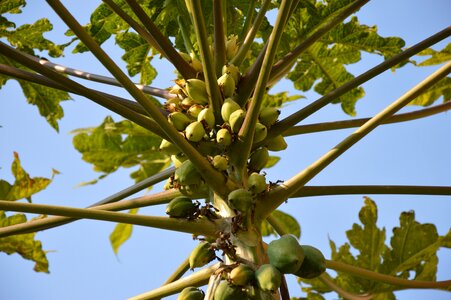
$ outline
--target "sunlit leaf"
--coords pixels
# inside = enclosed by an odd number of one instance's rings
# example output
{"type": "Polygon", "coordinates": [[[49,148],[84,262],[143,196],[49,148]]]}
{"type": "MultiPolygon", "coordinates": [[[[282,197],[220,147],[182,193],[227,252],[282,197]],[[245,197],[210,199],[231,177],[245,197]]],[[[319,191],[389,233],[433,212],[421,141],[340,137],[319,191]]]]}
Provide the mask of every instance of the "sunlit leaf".
{"type": "Polygon", "coordinates": [[[279,92],[281,93],[271,94],[266,94],[263,101],[262,107],[268,107],[266,106],[272,107],[276,107],[280,108],[281,107],[285,104],[299,99],[301,98],[305,98],[304,96],[298,95],[289,96],[287,92],[279,92]]]}
{"type": "Polygon", "coordinates": [[[443,96],[443,103],[451,100],[451,77],[445,77],[437,83],[420,95],[413,100],[410,104],[411,105],[429,106],[430,105],[443,96]]]}
{"type": "Polygon", "coordinates": [[[137,181],[141,180],[157,173],[169,165],[170,160],[167,156],[159,151],[159,146],[161,142],[161,138],[140,127],[129,121],[114,122],[111,117],[107,117],[100,126],[76,131],[73,140],[74,147],[82,154],[82,159],[93,165],[95,171],[106,173],[111,173],[122,167],[127,168],[137,166],[139,167],[138,171],[133,172],[131,176],[137,181]]]}
{"type": "MultiPolygon", "coordinates": [[[[37,272],[42,272],[49,273],[49,266],[45,251],[42,250],[42,246],[40,241],[35,239],[35,233],[24,234],[11,236],[0,238],[0,252],[3,252],[9,255],[16,253],[20,255],[25,259],[30,260],[35,262],[34,270],[37,272]]],[[[26,216],[22,214],[16,214],[8,217],[3,211],[0,211],[0,227],[4,227],[27,222],[26,216]]]]}
{"type": "Polygon", "coordinates": [[[20,161],[19,156],[15,151],[14,156],[14,160],[12,164],[11,169],[12,173],[15,178],[13,185],[4,180],[0,178],[0,199],[13,201],[21,199],[26,199],[31,203],[31,196],[36,193],[46,188],[52,181],[53,175],[59,173],[54,169],[53,174],[51,179],[42,177],[31,177],[22,167],[20,161]]]}
{"type": "Polygon", "coordinates": [[[2,0],[0,7],[0,14],[10,13],[11,14],[17,14],[22,12],[20,7],[24,7],[26,5],[26,1],[24,0],[2,0]]]}
{"type": "Polygon", "coordinates": [[[430,56],[429,58],[425,60],[420,63],[416,63],[416,65],[421,66],[428,66],[435,65],[447,62],[451,60],[451,43],[448,43],[442,50],[438,51],[435,50],[431,48],[424,50],[417,54],[417,55],[422,56],[430,56]]]}
{"type": "Polygon", "coordinates": [[[281,161],[280,160],[280,157],[276,156],[269,156],[268,162],[266,163],[265,168],[270,168],[277,164],[277,162],[281,161]]]}
{"type": "MultiPolygon", "coordinates": [[[[110,242],[114,252],[117,256],[120,246],[124,243],[131,237],[133,225],[129,224],[120,223],[115,226],[115,228],[113,231],[110,235],[110,242]]],[[[135,214],[138,212],[138,208],[134,208],[136,209],[132,209],[127,212],[131,214],[135,214]]]]}

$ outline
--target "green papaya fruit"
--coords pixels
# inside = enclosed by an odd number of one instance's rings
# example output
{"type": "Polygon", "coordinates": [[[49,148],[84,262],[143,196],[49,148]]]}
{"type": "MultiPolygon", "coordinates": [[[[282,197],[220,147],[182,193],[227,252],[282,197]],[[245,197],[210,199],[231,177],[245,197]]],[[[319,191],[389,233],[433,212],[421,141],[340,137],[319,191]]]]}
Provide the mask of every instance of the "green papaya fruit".
{"type": "Polygon", "coordinates": [[[204,298],[204,292],[201,290],[195,287],[188,287],[183,289],[177,298],[177,300],[203,300],[204,298]]]}
{"type": "Polygon", "coordinates": [[[197,118],[199,114],[204,108],[204,106],[197,104],[193,104],[188,108],[187,113],[189,116],[195,119],[197,119],[197,118]]]}
{"type": "Polygon", "coordinates": [[[257,286],[263,291],[275,292],[280,286],[282,281],[282,275],[276,267],[271,264],[263,264],[256,270],[255,275],[257,286]]]}
{"type": "Polygon", "coordinates": [[[235,91],[235,88],[236,84],[233,78],[229,73],[224,74],[218,78],[217,82],[219,87],[222,92],[223,97],[226,98],[232,97],[235,91]]]}
{"type": "Polygon", "coordinates": [[[293,235],[288,234],[280,237],[280,238],[269,243],[267,251],[270,263],[283,273],[286,274],[293,274],[298,271],[304,259],[304,253],[303,249],[296,239],[293,235]]]}
{"type": "Polygon", "coordinates": [[[216,135],[216,140],[218,144],[225,146],[229,146],[232,142],[232,136],[228,129],[224,128],[220,128],[222,129],[219,129],[216,135]]]}
{"type": "Polygon", "coordinates": [[[267,147],[269,151],[281,151],[286,149],[288,145],[287,144],[283,136],[282,135],[278,135],[266,142],[266,147],[267,147]]]}
{"type": "Polygon", "coordinates": [[[247,299],[247,295],[246,294],[240,287],[232,285],[228,281],[224,280],[222,280],[216,288],[214,295],[214,300],[243,300],[247,299]]]}
{"type": "Polygon", "coordinates": [[[267,148],[266,147],[263,147],[256,149],[251,155],[249,159],[248,168],[253,171],[259,171],[265,167],[269,159],[269,153],[267,148]]]}
{"type": "Polygon", "coordinates": [[[321,251],[313,246],[305,245],[300,245],[303,249],[304,253],[304,259],[298,271],[294,273],[296,276],[307,279],[311,279],[317,277],[323,273],[326,269],[325,262],[325,258],[321,251]]]}
{"type": "Polygon", "coordinates": [[[226,44],[226,56],[227,60],[231,60],[236,54],[238,50],[238,36],[236,35],[232,35],[227,39],[226,44]]]}
{"type": "Polygon", "coordinates": [[[228,121],[232,132],[234,133],[238,133],[244,121],[246,113],[243,109],[238,109],[231,114],[228,121]]]}
{"type": "Polygon", "coordinates": [[[231,98],[226,98],[224,101],[224,102],[221,107],[221,115],[224,121],[227,122],[229,121],[229,118],[232,113],[237,110],[241,109],[240,105],[237,103],[231,98]]]}
{"type": "Polygon", "coordinates": [[[173,155],[177,154],[181,152],[179,148],[174,144],[167,140],[163,139],[161,143],[160,142],[159,150],[165,154],[168,155],[173,155]]]}
{"type": "Polygon", "coordinates": [[[191,122],[190,118],[183,113],[181,112],[173,112],[168,115],[168,122],[174,126],[178,131],[183,131],[191,122]]]}
{"type": "Polygon", "coordinates": [[[266,180],[265,176],[255,172],[253,172],[248,178],[248,188],[253,194],[257,194],[261,193],[266,190],[266,180]]]}
{"type": "Polygon", "coordinates": [[[211,244],[208,242],[204,241],[202,242],[201,242],[194,248],[190,254],[189,259],[189,264],[191,269],[198,268],[196,267],[201,267],[207,264],[211,261],[216,257],[214,249],[212,249],[211,244]]]}
{"type": "Polygon", "coordinates": [[[166,215],[167,213],[170,217],[179,218],[186,218],[191,216],[196,212],[197,208],[197,207],[190,198],[184,196],[180,196],[171,200],[168,204],[166,208],[166,215]]]}
{"type": "Polygon", "coordinates": [[[229,193],[228,198],[229,204],[235,209],[243,213],[246,213],[251,207],[253,203],[253,200],[252,193],[245,189],[241,188],[233,191],[229,193]]]}
{"type": "Polygon", "coordinates": [[[253,143],[257,143],[262,141],[266,138],[267,134],[267,127],[261,123],[257,122],[255,127],[254,134],[253,143]]]}
{"type": "Polygon", "coordinates": [[[206,107],[198,114],[197,121],[201,122],[205,122],[205,123],[209,129],[213,129],[215,125],[215,117],[213,111],[213,109],[209,107],[206,107]]]}
{"type": "Polygon", "coordinates": [[[180,152],[182,153],[174,154],[176,155],[171,155],[171,160],[173,163],[175,168],[179,168],[183,162],[187,160],[187,158],[184,153],[180,152]]]}
{"type": "Polygon", "coordinates": [[[234,81],[236,85],[239,81],[241,76],[240,74],[240,71],[238,67],[232,64],[227,64],[223,66],[222,70],[222,74],[230,74],[234,80],[234,81]]]}
{"type": "Polygon", "coordinates": [[[193,165],[191,161],[187,160],[181,164],[179,168],[176,169],[174,179],[180,183],[182,185],[190,185],[201,184],[202,182],[202,178],[196,167],[193,165]]]}
{"type": "Polygon", "coordinates": [[[194,103],[204,105],[208,104],[208,95],[205,82],[199,79],[192,78],[187,80],[186,81],[186,86],[185,88],[188,95],[194,102],[194,103]]]}
{"type": "Polygon", "coordinates": [[[185,135],[188,140],[194,142],[198,142],[202,140],[206,133],[204,127],[202,123],[198,121],[196,121],[191,123],[186,127],[185,131],[185,135]]]}
{"type": "Polygon", "coordinates": [[[271,127],[274,123],[275,124],[280,114],[280,110],[274,107],[265,107],[260,111],[259,115],[259,119],[260,123],[261,123],[267,127],[271,127]]]}
{"type": "Polygon", "coordinates": [[[245,286],[249,285],[254,278],[255,277],[254,270],[249,266],[245,264],[241,264],[236,267],[230,272],[229,277],[231,281],[234,285],[241,286],[245,286]]]}
{"type": "Polygon", "coordinates": [[[212,161],[212,165],[217,169],[221,171],[223,171],[227,170],[228,166],[228,160],[225,156],[219,155],[217,155],[213,157],[212,161]]]}

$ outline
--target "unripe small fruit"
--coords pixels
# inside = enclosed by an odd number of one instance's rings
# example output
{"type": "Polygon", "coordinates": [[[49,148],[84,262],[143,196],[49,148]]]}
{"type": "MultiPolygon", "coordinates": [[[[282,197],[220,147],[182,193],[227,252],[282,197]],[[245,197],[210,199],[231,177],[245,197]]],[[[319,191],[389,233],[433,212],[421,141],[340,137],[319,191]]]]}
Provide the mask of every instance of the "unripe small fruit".
{"type": "Polygon", "coordinates": [[[261,110],[259,115],[259,119],[261,123],[268,127],[271,127],[277,120],[280,114],[280,110],[274,107],[266,107],[261,110]]]}
{"type": "Polygon", "coordinates": [[[217,82],[222,93],[225,99],[226,98],[232,97],[235,91],[235,88],[236,84],[233,78],[230,74],[226,73],[224,74],[218,78],[217,82]]]}
{"type": "Polygon", "coordinates": [[[258,287],[262,290],[265,291],[275,292],[280,286],[282,281],[282,275],[277,268],[270,264],[264,264],[259,267],[255,273],[255,275],[258,287]]]}
{"type": "Polygon", "coordinates": [[[215,251],[211,248],[211,244],[209,242],[203,241],[205,242],[200,242],[192,251],[189,257],[189,264],[191,269],[193,269],[197,267],[201,267],[207,264],[215,258],[215,251]]]}
{"type": "Polygon", "coordinates": [[[191,123],[186,127],[185,131],[185,135],[188,140],[194,142],[200,142],[206,133],[202,123],[198,121],[196,121],[191,123]]]}
{"type": "Polygon", "coordinates": [[[266,142],[266,147],[271,151],[281,151],[286,149],[288,145],[287,144],[283,136],[282,135],[278,135],[266,142]]]}
{"type": "Polygon", "coordinates": [[[190,64],[197,73],[202,73],[203,71],[203,66],[201,62],[201,61],[194,57],[192,57],[192,59],[190,63],[190,64]]]}
{"type": "Polygon", "coordinates": [[[231,35],[227,41],[226,42],[226,56],[227,60],[231,60],[236,54],[238,50],[238,46],[237,42],[238,36],[236,35],[231,35]]]}
{"type": "Polygon", "coordinates": [[[168,155],[178,154],[180,151],[180,150],[176,145],[172,143],[167,140],[163,139],[161,143],[160,142],[159,150],[165,154],[168,155]]]}
{"type": "Polygon", "coordinates": [[[187,113],[190,117],[197,119],[197,118],[199,114],[204,108],[204,106],[197,104],[193,104],[188,108],[187,113]]]}
{"type": "Polygon", "coordinates": [[[168,115],[168,122],[174,126],[178,131],[183,131],[191,122],[191,121],[188,116],[181,112],[173,112],[168,115]]]}
{"type": "Polygon", "coordinates": [[[246,113],[243,109],[238,109],[231,114],[229,118],[229,124],[231,129],[233,133],[238,133],[244,121],[246,113]]]}
{"type": "Polygon", "coordinates": [[[225,146],[229,146],[232,142],[232,136],[228,129],[224,128],[222,128],[217,132],[216,137],[216,139],[217,143],[222,145],[225,146]]]}
{"type": "Polygon", "coordinates": [[[194,102],[194,103],[204,105],[208,104],[208,94],[206,88],[205,82],[201,80],[193,78],[186,80],[186,88],[185,88],[188,95],[194,102]]]}
{"type": "Polygon", "coordinates": [[[232,98],[226,98],[221,108],[221,115],[224,121],[227,122],[229,121],[229,118],[231,114],[235,111],[240,109],[241,108],[239,104],[235,102],[232,98]]]}
{"type": "Polygon", "coordinates": [[[267,127],[264,125],[258,122],[257,121],[255,128],[254,134],[253,143],[257,143],[264,140],[266,138],[267,134],[267,127]]]}
{"type": "Polygon", "coordinates": [[[268,151],[266,147],[262,147],[255,150],[251,155],[249,161],[248,168],[253,171],[259,171],[265,167],[269,159],[269,155],[268,151]]]}
{"type": "Polygon", "coordinates": [[[209,107],[206,107],[200,112],[197,118],[198,121],[201,122],[205,122],[209,129],[213,129],[215,125],[215,117],[213,111],[213,109],[209,107]]]}
{"type": "Polygon", "coordinates": [[[259,174],[255,172],[253,172],[248,178],[248,188],[253,194],[257,194],[261,193],[266,190],[266,179],[264,175],[259,174]]]}
{"type": "Polygon", "coordinates": [[[313,246],[305,245],[300,245],[303,249],[304,253],[304,259],[298,271],[294,273],[296,276],[307,279],[311,279],[317,277],[323,273],[326,269],[325,262],[325,258],[321,251],[313,246]]]}
{"type": "Polygon", "coordinates": [[[182,185],[193,185],[202,183],[202,179],[201,175],[198,171],[197,169],[191,161],[187,160],[181,164],[179,168],[176,169],[174,177],[176,181],[177,181],[182,185]]]}
{"type": "Polygon", "coordinates": [[[223,171],[227,170],[228,166],[228,162],[227,158],[221,155],[217,155],[213,157],[212,161],[212,165],[217,169],[221,171],[223,171]]]}
{"type": "Polygon", "coordinates": [[[231,284],[228,281],[224,280],[219,283],[219,284],[216,288],[214,295],[214,300],[243,300],[247,299],[246,293],[238,287],[231,284]]]}
{"type": "Polygon", "coordinates": [[[184,218],[192,216],[196,211],[197,208],[190,198],[184,196],[180,196],[171,200],[168,204],[166,208],[166,215],[167,213],[170,217],[179,218],[184,218]]]}
{"type": "Polygon", "coordinates": [[[222,70],[222,74],[226,74],[227,73],[231,75],[234,80],[234,81],[236,85],[239,81],[241,76],[240,71],[238,67],[232,64],[227,64],[223,66],[222,70]]]}
{"type": "Polygon", "coordinates": [[[203,300],[204,298],[204,292],[201,290],[195,287],[188,287],[183,289],[177,298],[177,300],[203,300]]]}
{"type": "Polygon", "coordinates": [[[303,249],[299,244],[297,240],[293,235],[288,234],[280,237],[280,238],[269,243],[267,251],[270,262],[273,265],[283,273],[286,274],[293,274],[298,271],[304,259],[304,253],[303,249]]]}
{"type": "Polygon", "coordinates": [[[254,271],[250,266],[244,264],[240,264],[240,265],[234,268],[230,273],[229,277],[231,281],[234,285],[241,286],[245,286],[250,284],[251,280],[253,280],[255,276],[254,271]]]}
{"type": "Polygon", "coordinates": [[[253,201],[252,193],[245,189],[240,188],[233,191],[229,193],[228,198],[229,204],[235,209],[243,213],[245,213],[251,208],[253,201]]]}

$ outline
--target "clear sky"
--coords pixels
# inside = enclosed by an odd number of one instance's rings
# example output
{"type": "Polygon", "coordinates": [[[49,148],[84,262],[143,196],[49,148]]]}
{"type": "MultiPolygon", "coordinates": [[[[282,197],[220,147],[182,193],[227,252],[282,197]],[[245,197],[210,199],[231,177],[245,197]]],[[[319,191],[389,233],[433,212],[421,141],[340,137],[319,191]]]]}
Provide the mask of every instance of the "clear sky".
{"type": "MultiPolygon", "coordinates": [[[[50,275],[33,272],[33,263],[15,255],[8,256],[0,252],[0,299],[10,300],[103,299],[122,299],[139,294],[159,286],[188,254],[196,242],[189,235],[135,226],[132,237],[115,256],[110,246],[108,237],[116,224],[94,221],[80,221],[40,233],[36,236],[43,242],[44,249],[49,250],[50,275]]],[[[36,108],[27,104],[17,83],[10,81],[0,92],[0,177],[11,182],[10,165],[13,159],[13,151],[18,151],[24,168],[33,176],[50,176],[52,167],[61,172],[50,187],[33,198],[34,202],[81,207],[89,205],[134,183],[128,176],[130,170],[120,170],[93,186],[75,187],[81,182],[93,179],[98,176],[73,147],[70,131],[77,128],[99,125],[109,112],[78,96],[63,104],[65,116],[60,123],[60,134],[56,133],[37,112],[36,108]]],[[[378,128],[308,183],[313,185],[374,184],[451,185],[451,114],[445,113],[428,118],[401,124],[387,125],[378,128]]],[[[426,1],[414,0],[373,0],[357,14],[362,24],[377,25],[381,36],[399,36],[405,39],[407,45],[411,45],[449,26],[450,1],[444,0],[426,1]]],[[[329,257],[328,237],[340,245],[346,241],[345,231],[358,221],[358,212],[363,204],[363,195],[319,197],[294,199],[280,208],[297,217],[302,227],[301,243],[315,245],[329,257]]],[[[402,211],[415,210],[418,222],[436,224],[440,235],[444,235],[450,228],[450,198],[437,196],[392,196],[372,195],[379,208],[378,226],[385,226],[389,237],[393,227],[399,224],[399,215],[402,211]]],[[[357,105],[357,117],[373,116],[438,67],[418,68],[407,66],[394,72],[387,72],[364,85],[366,96],[357,105]]],[[[320,133],[288,138],[289,147],[278,165],[268,171],[268,180],[288,179],[347,136],[352,129],[326,133],[320,133]]],[[[19,24],[43,17],[48,17],[57,29],[47,37],[60,42],[66,41],[58,19],[44,1],[30,1],[23,14],[10,18],[19,24]]],[[[60,63],[83,70],[106,75],[105,69],[88,54],[74,55],[68,52],[60,63]]],[[[89,20],[89,14],[97,4],[92,1],[64,1],[83,24],[89,20]]],[[[338,105],[330,105],[305,121],[309,123],[347,118],[338,105]]],[[[450,299],[450,293],[429,291],[405,291],[398,293],[399,299],[450,299]]],[[[438,280],[451,279],[451,250],[442,248],[439,252],[438,280]]],[[[365,55],[362,63],[348,67],[355,76],[381,61],[380,57],[365,55]]],[[[170,86],[173,73],[162,65],[158,69],[160,77],[152,85],[164,87],[170,86]]],[[[283,117],[319,97],[313,93],[307,93],[305,99],[284,108],[283,117]]],[[[288,277],[291,296],[300,296],[301,292],[294,277],[288,277]]],[[[140,210],[143,214],[164,215],[164,206],[140,210]]],[[[119,57],[121,53],[111,42],[104,45],[107,52],[119,57]]],[[[297,93],[289,83],[284,82],[278,89],[297,93]]],[[[450,42],[449,38],[434,48],[439,49],[450,42]]],[[[120,94],[118,89],[108,87],[109,91],[120,94]]],[[[418,108],[408,107],[402,111],[410,111],[418,108]]]]}

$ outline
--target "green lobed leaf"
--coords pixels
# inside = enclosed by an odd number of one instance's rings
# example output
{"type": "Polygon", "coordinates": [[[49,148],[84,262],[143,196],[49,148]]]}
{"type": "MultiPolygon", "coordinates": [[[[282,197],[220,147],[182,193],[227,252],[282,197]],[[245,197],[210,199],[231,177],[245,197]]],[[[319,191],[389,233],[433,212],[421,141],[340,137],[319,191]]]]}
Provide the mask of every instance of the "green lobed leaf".
{"type": "Polygon", "coordinates": [[[0,178],[0,199],[5,200],[13,201],[21,199],[26,199],[31,203],[31,196],[46,188],[52,181],[54,175],[60,173],[53,169],[53,174],[51,179],[42,177],[32,177],[22,168],[19,157],[18,153],[14,152],[14,160],[11,166],[11,170],[15,180],[13,184],[11,184],[4,180],[0,178]]]}
{"type": "MultiPolygon", "coordinates": [[[[353,16],[350,20],[335,27],[315,43],[300,56],[293,70],[288,74],[288,78],[293,81],[296,89],[307,91],[313,87],[318,94],[325,95],[355,77],[347,71],[345,66],[360,61],[362,52],[366,52],[380,55],[386,58],[390,57],[400,52],[405,43],[402,39],[393,37],[384,38],[378,35],[376,27],[359,24],[358,18],[353,16]]],[[[291,49],[297,46],[296,43],[305,39],[317,28],[332,18],[339,12],[353,1],[347,0],[321,2],[311,1],[304,1],[300,3],[293,17],[289,22],[285,31],[291,49]]],[[[364,96],[363,88],[356,88],[337,99],[332,103],[340,103],[344,112],[350,115],[355,115],[355,103],[364,96]]]]}
{"type": "MultiPolygon", "coordinates": [[[[295,235],[299,239],[301,236],[301,229],[300,225],[296,219],[290,215],[286,213],[279,210],[275,210],[275,211],[271,213],[271,216],[277,220],[279,224],[283,227],[284,232],[295,235]]],[[[268,236],[273,235],[277,236],[277,234],[272,226],[266,221],[262,222],[261,231],[262,236],[268,236]]]]}
{"type": "MultiPolygon", "coordinates": [[[[353,228],[346,232],[349,241],[338,248],[334,242],[330,239],[331,255],[332,260],[382,273],[407,279],[412,279],[432,281],[436,280],[436,276],[438,260],[436,253],[440,247],[451,247],[451,230],[444,236],[438,235],[435,225],[431,224],[421,224],[415,220],[415,215],[413,211],[400,213],[400,226],[394,228],[389,247],[385,243],[385,229],[380,229],[376,226],[377,220],[377,208],[375,202],[365,196],[365,204],[359,212],[359,219],[363,225],[353,224],[353,228]]],[[[333,279],[336,284],[345,290],[356,294],[369,293],[374,295],[374,299],[395,299],[394,291],[402,289],[402,288],[365,279],[339,271],[337,276],[333,279]]],[[[311,285],[303,290],[324,293],[329,292],[319,280],[302,280],[302,282],[311,285]]]]}
{"type": "MultiPolygon", "coordinates": [[[[3,252],[9,255],[16,253],[20,255],[24,258],[35,262],[34,270],[37,272],[42,272],[49,273],[49,264],[46,256],[46,252],[42,250],[42,245],[40,241],[35,239],[35,233],[17,235],[0,238],[0,252],[3,252]]],[[[0,211],[0,227],[5,227],[26,222],[27,220],[25,214],[15,214],[9,217],[2,211],[0,211]]]]}
{"type": "Polygon", "coordinates": [[[101,125],[94,128],[80,129],[72,132],[76,134],[73,139],[74,146],[82,155],[82,159],[93,165],[95,171],[102,172],[107,174],[115,171],[121,167],[127,168],[137,166],[140,168],[131,174],[132,178],[139,181],[157,173],[169,165],[170,161],[169,157],[159,151],[159,146],[161,142],[161,138],[127,120],[116,122],[110,117],[106,117],[101,125]]]}
{"type": "MultiPolygon", "coordinates": [[[[117,255],[120,247],[124,243],[131,237],[133,226],[132,224],[128,224],[120,223],[115,226],[115,228],[113,231],[109,236],[111,245],[115,254],[117,255]]],[[[135,208],[128,211],[130,212],[127,213],[133,214],[137,214],[137,213],[139,209],[135,208]]]]}
{"type": "Polygon", "coordinates": [[[415,63],[416,65],[421,66],[430,66],[445,63],[451,60],[451,43],[448,43],[442,50],[438,51],[435,50],[431,48],[424,50],[417,54],[417,55],[422,56],[430,56],[429,58],[425,60],[420,63],[415,63]]]}
{"type": "MultiPolygon", "coordinates": [[[[63,101],[70,100],[71,98],[67,92],[51,88],[23,80],[17,80],[29,104],[36,105],[39,111],[40,115],[44,117],[49,124],[57,131],[59,131],[58,121],[64,116],[64,112],[62,106],[59,104],[63,101]]],[[[0,55],[0,63],[12,66],[16,68],[28,70],[17,63],[9,59],[4,56],[0,55]]],[[[0,89],[11,77],[0,75],[0,89]]]]}
{"type": "Polygon", "coordinates": [[[21,13],[21,7],[23,7],[26,5],[26,1],[24,0],[2,0],[0,7],[0,14],[10,13],[11,14],[16,14],[21,13]]]}
{"type": "Polygon", "coordinates": [[[280,157],[276,156],[269,156],[268,162],[266,164],[264,168],[268,169],[269,168],[273,167],[275,165],[280,161],[280,157]]]}
{"type": "Polygon", "coordinates": [[[14,30],[8,30],[4,28],[0,28],[0,37],[6,38],[11,45],[22,51],[33,55],[35,54],[34,50],[36,49],[40,51],[48,51],[48,54],[52,57],[60,57],[63,53],[64,45],[57,45],[44,37],[43,34],[52,30],[53,26],[48,19],[43,18],[38,20],[32,24],[26,24],[21,26],[14,30]]]}
{"type": "Polygon", "coordinates": [[[413,105],[428,106],[433,104],[437,100],[443,97],[443,102],[447,102],[451,100],[451,77],[445,77],[413,100],[409,105],[413,105]]]}
{"type": "Polygon", "coordinates": [[[281,93],[271,94],[265,94],[263,102],[262,107],[274,107],[281,108],[284,104],[306,97],[299,95],[288,96],[288,92],[279,92],[281,93]]]}
{"type": "Polygon", "coordinates": [[[130,76],[134,76],[140,73],[140,83],[146,85],[150,84],[157,74],[156,70],[152,66],[150,62],[153,57],[148,55],[151,50],[151,46],[139,35],[135,33],[131,32],[126,32],[124,33],[120,33],[116,35],[116,43],[127,52],[121,57],[127,64],[127,69],[130,76]]]}

